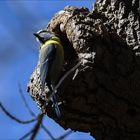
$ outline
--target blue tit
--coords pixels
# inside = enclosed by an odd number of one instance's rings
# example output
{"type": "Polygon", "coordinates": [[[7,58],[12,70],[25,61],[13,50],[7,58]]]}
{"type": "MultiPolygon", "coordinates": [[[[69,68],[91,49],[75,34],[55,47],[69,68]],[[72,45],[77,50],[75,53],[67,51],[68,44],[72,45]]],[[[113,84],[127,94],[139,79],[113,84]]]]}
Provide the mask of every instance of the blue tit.
{"type": "MultiPolygon", "coordinates": [[[[61,44],[60,40],[54,33],[43,30],[40,31],[34,34],[39,42],[41,43],[39,56],[40,70],[40,77],[42,89],[43,92],[45,87],[45,83],[46,83],[51,93],[52,93],[54,88],[55,88],[56,84],[57,83],[60,76],[60,73],[62,69],[62,67],[64,60],[64,52],[63,47],[61,44]]],[[[53,103],[54,108],[55,108],[56,115],[59,117],[61,116],[60,110],[57,101],[55,94],[51,99],[53,103]]]]}

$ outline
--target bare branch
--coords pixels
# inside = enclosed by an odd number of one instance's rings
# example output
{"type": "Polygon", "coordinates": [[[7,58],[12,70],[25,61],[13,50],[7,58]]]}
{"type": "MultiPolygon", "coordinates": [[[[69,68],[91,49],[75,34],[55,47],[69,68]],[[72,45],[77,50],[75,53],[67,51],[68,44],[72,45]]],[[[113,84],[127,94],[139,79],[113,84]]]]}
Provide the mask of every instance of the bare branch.
{"type": "Polygon", "coordinates": [[[56,140],[55,139],[51,133],[50,134],[50,130],[49,132],[48,130],[43,124],[42,122],[41,126],[44,131],[49,135],[52,140],[56,140]]]}
{"type": "Polygon", "coordinates": [[[29,106],[25,97],[22,90],[21,85],[22,84],[18,83],[19,92],[23,101],[25,105],[25,106],[30,114],[30,115],[35,117],[36,116],[34,112],[33,112],[29,106]]]}
{"type": "Polygon", "coordinates": [[[19,139],[20,140],[24,140],[26,138],[31,134],[32,134],[33,130],[32,128],[31,130],[19,139]]]}
{"type": "MultiPolygon", "coordinates": [[[[36,117],[36,115],[31,109],[28,104],[26,99],[23,93],[23,91],[21,87],[21,84],[19,83],[18,82],[19,92],[23,101],[25,105],[25,106],[30,114],[31,116],[36,117]]],[[[41,127],[48,135],[52,140],[56,140],[55,139],[51,133],[49,131],[43,124],[42,122],[41,127]]],[[[26,134],[20,139],[22,139],[26,138],[28,135],[28,133],[31,134],[32,133],[32,129],[31,131],[26,134]],[[27,135],[27,136],[26,137],[26,135],[27,135]]]]}
{"type": "Polygon", "coordinates": [[[45,114],[40,114],[38,118],[38,120],[33,129],[31,138],[30,139],[30,140],[34,140],[36,136],[39,131],[40,127],[41,126],[44,115],[45,114]]]}
{"type": "Polygon", "coordinates": [[[3,106],[1,102],[0,103],[0,107],[5,114],[13,120],[17,122],[22,124],[26,124],[31,123],[37,120],[38,118],[37,117],[33,119],[24,121],[25,120],[21,120],[17,118],[7,111],[4,106],[3,106]]]}
{"type": "Polygon", "coordinates": [[[64,139],[74,131],[70,130],[69,131],[65,133],[56,139],[57,140],[63,140],[64,139]]]}
{"type": "MultiPolygon", "coordinates": [[[[22,90],[20,82],[19,84],[18,82],[19,92],[23,101],[25,105],[25,106],[29,112],[31,116],[36,117],[35,113],[33,112],[29,106],[25,97],[22,90]]],[[[52,140],[56,140],[55,139],[51,133],[49,131],[43,124],[42,122],[41,127],[41,128],[49,135],[52,140]]],[[[27,137],[28,135],[28,133],[31,134],[32,133],[32,129],[31,131],[27,133],[27,134],[22,137],[21,140],[27,137]],[[27,136],[26,137],[26,135],[27,135],[27,136]]]]}

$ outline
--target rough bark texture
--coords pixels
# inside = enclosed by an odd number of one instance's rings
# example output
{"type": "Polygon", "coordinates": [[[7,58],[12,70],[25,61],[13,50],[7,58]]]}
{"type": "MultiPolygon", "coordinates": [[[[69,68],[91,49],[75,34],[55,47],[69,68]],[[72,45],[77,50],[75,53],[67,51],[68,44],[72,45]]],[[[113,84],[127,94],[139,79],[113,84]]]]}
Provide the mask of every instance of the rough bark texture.
{"type": "Polygon", "coordinates": [[[54,111],[50,105],[46,106],[46,100],[48,95],[46,86],[46,92],[43,96],[40,91],[39,72],[37,67],[32,75],[28,86],[28,90],[30,94],[36,102],[42,111],[52,118],[63,127],[85,132],[89,132],[97,140],[140,140],[140,21],[140,5],[139,0],[116,0],[98,0],[94,6],[93,11],[89,11],[85,8],[66,7],[64,10],[56,14],[50,22],[47,28],[48,30],[53,31],[60,35],[61,40],[65,50],[65,61],[63,74],[69,69],[76,64],[79,57],[85,57],[85,62],[66,78],[60,87],[58,97],[60,101],[66,101],[60,107],[62,115],[60,119],[57,118],[54,111]]]}

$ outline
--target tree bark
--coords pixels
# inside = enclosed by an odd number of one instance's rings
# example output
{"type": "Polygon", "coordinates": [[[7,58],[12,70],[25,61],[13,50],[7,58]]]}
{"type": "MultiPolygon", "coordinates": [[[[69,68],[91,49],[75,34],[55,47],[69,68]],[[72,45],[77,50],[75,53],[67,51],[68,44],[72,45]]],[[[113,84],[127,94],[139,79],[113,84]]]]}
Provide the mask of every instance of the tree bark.
{"type": "Polygon", "coordinates": [[[42,94],[40,91],[40,81],[38,68],[36,68],[28,85],[28,91],[43,112],[60,124],[64,129],[70,128],[76,131],[89,132],[97,140],[140,140],[140,4],[139,0],[115,0],[97,0],[92,11],[90,11],[86,8],[67,7],[63,10],[57,13],[52,19],[46,28],[48,31],[53,31],[59,35],[65,51],[65,61],[64,68],[62,75],[68,71],[72,67],[77,64],[79,58],[84,57],[84,62],[72,73],[66,78],[59,88],[58,101],[65,101],[60,107],[61,113],[62,115],[60,119],[57,118],[53,109],[50,105],[45,105],[48,98],[48,91],[46,86],[46,93],[42,94]]]}

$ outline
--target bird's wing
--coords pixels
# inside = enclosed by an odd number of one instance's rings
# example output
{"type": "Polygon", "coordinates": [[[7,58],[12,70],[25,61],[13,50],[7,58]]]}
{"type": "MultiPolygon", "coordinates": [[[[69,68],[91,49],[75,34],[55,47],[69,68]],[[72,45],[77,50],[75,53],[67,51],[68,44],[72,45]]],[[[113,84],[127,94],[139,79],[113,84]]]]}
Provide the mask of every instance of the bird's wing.
{"type": "MultiPolygon", "coordinates": [[[[44,90],[46,78],[47,78],[48,83],[50,79],[49,74],[51,67],[52,63],[53,65],[53,60],[55,59],[56,51],[56,46],[52,44],[51,44],[47,46],[42,48],[40,51],[40,76],[42,88],[42,90],[44,90]]],[[[48,86],[50,86],[49,84],[48,86]]]]}

